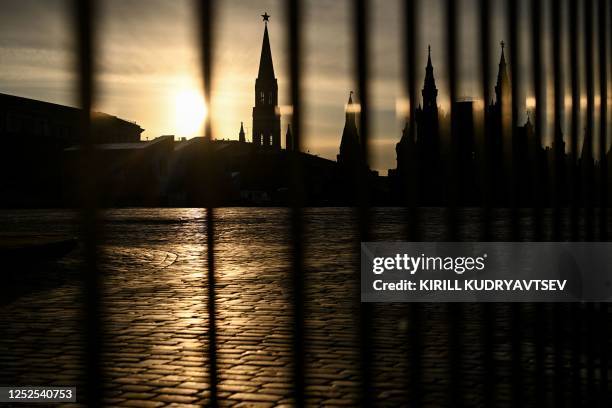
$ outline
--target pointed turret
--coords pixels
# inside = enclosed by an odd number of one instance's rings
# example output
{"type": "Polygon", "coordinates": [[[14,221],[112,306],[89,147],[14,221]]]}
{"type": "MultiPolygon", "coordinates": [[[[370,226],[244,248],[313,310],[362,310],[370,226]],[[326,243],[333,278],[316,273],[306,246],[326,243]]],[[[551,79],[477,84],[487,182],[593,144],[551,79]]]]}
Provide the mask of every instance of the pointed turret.
{"type": "Polygon", "coordinates": [[[352,97],[353,91],[350,92],[345,114],[345,123],[342,135],[340,147],[340,152],[337,157],[338,163],[354,165],[360,161],[361,153],[359,134],[358,135],[356,116],[357,107],[353,102],[352,97]]]}
{"type": "Polygon", "coordinates": [[[239,140],[240,142],[244,142],[246,141],[245,134],[243,126],[243,122],[241,122],[241,125],[239,133],[239,140]]]}
{"type": "Polygon", "coordinates": [[[436,87],[432,63],[431,58],[431,48],[432,47],[428,46],[428,59],[426,69],[426,73],[424,82],[424,86],[422,90],[423,104],[423,109],[426,110],[435,108],[437,111],[437,99],[438,91],[436,87]]]}
{"type": "Polygon", "coordinates": [[[504,100],[509,100],[511,91],[510,86],[510,82],[504,52],[505,43],[502,40],[501,44],[501,53],[498,72],[497,81],[495,86],[496,100],[497,103],[503,103],[504,100]]]}
{"type": "Polygon", "coordinates": [[[429,145],[426,149],[433,154],[438,148],[438,112],[437,99],[438,91],[436,87],[433,66],[431,58],[431,47],[428,45],[428,57],[424,82],[422,93],[422,106],[420,103],[415,112],[417,127],[417,140],[421,147],[425,149],[425,145],[429,145]]]}
{"type": "MultiPolygon", "coordinates": [[[[513,160],[521,154],[526,154],[526,149],[531,148],[526,140],[526,133],[527,127],[522,127],[513,130],[512,115],[512,95],[509,74],[504,51],[505,43],[501,41],[501,51],[495,88],[495,98],[487,109],[487,138],[491,157],[495,158],[490,169],[492,180],[506,180],[512,170],[513,160]]],[[[497,203],[505,203],[510,198],[511,190],[503,183],[492,185],[491,198],[497,203]]],[[[517,106],[519,112],[523,110],[517,106]]]]}

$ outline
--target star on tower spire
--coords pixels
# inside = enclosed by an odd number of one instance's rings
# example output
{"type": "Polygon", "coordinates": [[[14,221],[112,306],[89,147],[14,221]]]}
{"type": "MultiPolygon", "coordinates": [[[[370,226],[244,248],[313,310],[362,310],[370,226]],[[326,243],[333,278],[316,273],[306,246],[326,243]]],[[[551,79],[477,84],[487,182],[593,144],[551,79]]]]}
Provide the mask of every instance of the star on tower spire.
{"type": "Polygon", "coordinates": [[[266,24],[267,26],[267,22],[269,21],[269,19],[271,16],[267,14],[267,12],[260,16],[264,19],[263,20],[266,24]]]}

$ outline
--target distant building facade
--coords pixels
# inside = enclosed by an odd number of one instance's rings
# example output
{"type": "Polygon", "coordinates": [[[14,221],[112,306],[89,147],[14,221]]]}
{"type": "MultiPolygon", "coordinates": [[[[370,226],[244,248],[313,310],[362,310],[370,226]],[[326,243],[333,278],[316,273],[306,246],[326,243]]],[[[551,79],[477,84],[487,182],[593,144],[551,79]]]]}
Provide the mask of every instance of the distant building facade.
{"type": "MultiPolygon", "coordinates": [[[[169,179],[170,162],[175,144],[173,136],[162,136],[150,141],[142,141],[127,143],[104,143],[95,145],[96,156],[97,190],[99,195],[100,205],[109,206],[142,205],[155,205],[166,204],[160,199],[165,193],[169,179]]],[[[81,177],[81,147],[77,145],[63,150],[63,186],[64,202],[73,205],[79,205],[73,200],[78,196],[79,177],[81,177]]]]}
{"type": "MultiPolygon", "coordinates": [[[[15,207],[44,206],[58,206],[62,201],[62,149],[80,144],[82,140],[80,131],[82,111],[77,108],[0,93],[0,136],[5,154],[0,164],[0,194],[3,198],[2,205],[15,207]]],[[[143,129],[136,124],[104,113],[94,113],[92,117],[91,130],[93,143],[139,143],[143,129]]]]}
{"type": "MultiPolygon", "coordinates": [[[[0,134],[5,141],[13,139],[22,142],[36,140],[40,142],[55,144],[64,147],[80,143],[79,131],[81,110],[77,108],[0,93],[0,134]]],[[[140,141],[141,133],[145,130],[136,124],[104,113],[94,112],[92,119],[92,134],[94,143],[127,143],[140,141]]]]}

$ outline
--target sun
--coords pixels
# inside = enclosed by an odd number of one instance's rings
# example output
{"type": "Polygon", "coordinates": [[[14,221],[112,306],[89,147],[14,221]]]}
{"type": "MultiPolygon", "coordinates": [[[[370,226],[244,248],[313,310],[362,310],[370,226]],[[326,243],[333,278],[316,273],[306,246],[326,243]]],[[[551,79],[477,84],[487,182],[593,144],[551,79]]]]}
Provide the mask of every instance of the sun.
{"type": "Polygon", "coordinates": [[[203,124],[207,114],[207,108],[203,97],[201,93],[194,89],[187,89],[176,92],[175,99],[175,116],[176,120],[177,136],[184,137],[191,137],[201,135],[203,130],[203,124]]]}

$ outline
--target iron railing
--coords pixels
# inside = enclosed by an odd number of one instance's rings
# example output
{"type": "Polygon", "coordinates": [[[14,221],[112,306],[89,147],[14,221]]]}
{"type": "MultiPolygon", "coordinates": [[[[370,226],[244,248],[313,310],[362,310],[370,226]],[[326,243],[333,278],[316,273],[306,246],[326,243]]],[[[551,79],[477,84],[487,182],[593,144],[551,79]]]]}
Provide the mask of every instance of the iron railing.
{"type": "MultiPolygon", "coordinates": [[[[580,212],[584,210],[585,239],[594,240],[597,217],[599,241],[608,241],[607,159],[607,122],[608,50],[612,45],[607,27],[612,19],[612,8],[605,0],[591,1],[565,0],[550,6],[554,81],[552,236],[552,240],[580,240],[580,212]],[[595,138],[595,69],[599,72],[599,178],[596,186],[593,166],[578,167],[581,92],[586,93],[585,146],[588,157],[593,157],[593,142],[595,138]],[[571,168],[562,164],[562,126],[565,107],[563,75],[568,75],[571,83],[570,142],[571,168]],[[561,192],[570,185],[569,224],[563,222],[564,205],[561,192]],[[570,38],[567,48],[570,62],[566,72],[562,72],[563,39],[566,35],[570,38]],[[595,62],[594,22],[597,26],[598,66],[595,62]],[[581,33],[579,19],[580,14],[583,18],[581,33]]],[[[527,305],[512,304],[510,310],[511,372],[509,382],[513,406],[523,406],[530,400],[536,406],[548,405],[552,394],[555,406],[561,406],[569,389],[573,406],[608,403],[608,308],[606,304],[534,305],[534,313],[526,313],[527,305]],[[525,366],[523,350],[527,334],[524,329],[526,319],[533,319],[535,359],[532,369],[525,366]],[[551,385],[547,372],[549,353],[546,348],[552,336],[554,371],[551,385]],[[524,382],[526,374],[533,375],[535,387],[527,389],[524,382]],[[582,373],[582,364],[586,364],[586,385],[582,373]]],[[[92,62],[96,53],[96,0],[75,0],[73,4],[78,50],[78,85],[80,106],[82,110],[82,166],[82,207],[81,228],[85,251],[86,267],[83,272],[87,405],[96,406],[102,403],[104,377],[101,366],[103,328],[101,312],[101,268],[97,253],[102,241],[104,225],[97,207],[95,155],[90,134],[90,111],[96,96],[92,62]]],[[[543,74],[543,1],[529,0],[530,20],[520,18],[525,1],[507,0],[503,12],[507,23],[511,66],[512,132],[517,132],[519,91],[522,81],[518,60],[521,55],[520,32],[529,31],[531,47],[530,59],[535,103],[533,206],[531,214],[532,240],[545,240],[545,200],[540,191],[545,175],[540,173],[543,158],[537,149],[542,146],[546,105],[543,74]]],[[[308,375],[306,333],[304,245],[304,194],[302,169],[298,158],[291,162],[291,263],[293,334],[292,398],[296,406],[306,406],[308,375]]],[[[523,239],[518,169],[521,164],[515,162],[508,180],[495,179],[493,169],[502,158],[499,150],[485,140],[480,171],[483,179],[482,240],[498,239],[493,228],[495,190],[509,182],[513,194],[511,215],[513,241],[523,239]]],[[[362,157],[367,161],[370,146],[369,49],[371,35],[370,10],[374,6],[369,0],[353,0],[355,48],[354,61],[357,90],[361,103],[360,126],[362,157]]],[[[301,0],[287,0],[287,24],[292,129],[296,150],[303,146],[302,119],[303,7],[301,0]]],[[[215,273],[215,202],[213,190],[206,211],[206,232],[208,343],[206,359],[210,385],[210,405],[217,406],[219,402],[217,385],[220,377],[217,352],[215,273]]],[[[483,304],[482,309],[482,405],[497,406],[496,360],[497,334],[502,333],[495,316],[507,312],[507,305],[483,304]]],[[[469,405],[462,380],[465,312],[462,305],[449,304],[447,308],[449,368],[448,405],[469,405]]],[[[420,7],[419,0],[405,0],[403,18],[404,82],[410,108],[408,119],[409,132],[414,137],[416,127],[413,112],[418,103],[416,52],[419,36],[416,16],[420,7]]],[[[451,159],[455,165],[464,140],[453,133],[454,111],[452,102],[458,98],[458,11],[466,5],[453,0],[444,2],[446,17],[444,24],[450,97],[451,139],[451,159]]],[[[360,403],[369,407],[377,402],[374,371],[373,306],[359,303],[360,403]]],[[[426,394],[422,356],[423,306],[415,304],[409,308],[410,331],[407,382],[408,405],[420,406],[426,394]]],[[[491,98],[490,86],[492,4],[487,0],[478,0],[479,42],[472,45],[480,50],[480,82],[485,109],[491,98]]],[[[210,112],[214,38],[214,0],[198,1],[205,100],[210,112]]],[[[448,238],[460,241],[461,220],[460,211],[463,174],[459,171],[452,176],[447,222],[448,238]]],[[[357,256],[360,243],[371,237],[371,213],[367,188],[362,184],[357,208],[359,232],[354,248],[357,256]]],[[[421,240],[418,201],[408,194],[404,199],[406,210],[406,239],[421,240]]],[[[407,183],[407,190],[420,191],[415,186],[424,181],[421,173],[413,172],[407,183]]],[[[205,128],[205,138],[212,140],[212,119],[209,114],[205,128]]]]}

